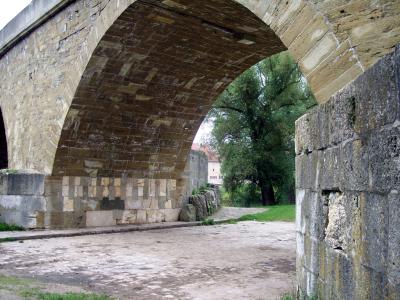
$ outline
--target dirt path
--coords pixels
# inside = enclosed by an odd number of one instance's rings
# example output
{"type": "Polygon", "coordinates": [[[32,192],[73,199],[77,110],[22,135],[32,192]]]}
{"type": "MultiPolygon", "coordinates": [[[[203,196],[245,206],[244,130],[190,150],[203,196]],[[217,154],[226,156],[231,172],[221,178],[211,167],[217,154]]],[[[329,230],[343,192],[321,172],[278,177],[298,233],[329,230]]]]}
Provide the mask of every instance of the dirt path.
{"type": "Polygon", "coordinates": [[[216,213],[209,217],[215,220],[216,220],[237,219],[244,215],[257,213],[262,212],[266,210],[265,208],[252,208],[232,207],[221,207],[216,213]]]}
{"type": "Polygon", "coordinates": [[[25,241],[24,243],[14,242],[0,244],[0,273],[27,278],[34,278],[51,286],[61,283],[74,289],[78,288],[97,293],[104,293],[119,299],[239,299],[279,299],[284,292],[292,290],[294,285],[295,255],[295,237],[294,224],[285,222],[241,222],[237,224],[219,225],[100,235],[25,241]]]}

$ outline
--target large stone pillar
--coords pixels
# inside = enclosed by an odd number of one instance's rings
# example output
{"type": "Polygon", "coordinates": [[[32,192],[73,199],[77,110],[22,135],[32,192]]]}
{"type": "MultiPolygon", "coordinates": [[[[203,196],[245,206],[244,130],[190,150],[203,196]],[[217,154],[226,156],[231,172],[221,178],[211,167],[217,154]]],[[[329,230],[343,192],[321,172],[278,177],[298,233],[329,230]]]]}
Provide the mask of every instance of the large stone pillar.
{"type": "Polygon", "coordinates": [[[297,276],[300,295],[317,296],[321,299],[400,299],[400,95],[400,48],[382,59],[378,63],[341,91],[337,93],[326,103],[317,107],[296,121],[296,146],[297,232],[297,276]]]}

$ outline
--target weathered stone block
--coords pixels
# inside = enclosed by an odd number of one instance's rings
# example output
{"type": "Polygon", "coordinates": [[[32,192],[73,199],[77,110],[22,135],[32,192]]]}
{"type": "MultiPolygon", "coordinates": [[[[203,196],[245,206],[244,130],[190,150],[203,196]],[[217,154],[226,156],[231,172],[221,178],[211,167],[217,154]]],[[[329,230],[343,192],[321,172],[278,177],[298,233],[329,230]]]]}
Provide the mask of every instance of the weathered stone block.
{"type": "Polygon", "coordinates": [[[117,220],[117,224],[136,224],[137,222],[137,211],[135,210],[124,210],[123,212],[122,210],[122,215],[121,219],[117,220]]]}
{"type": "Polygon", "coordinates": [[[309,235],[305,235],[304,238],[304,266],[312,273],[316,275],[318,275],[319,271],[319,249],[320,245],[318,240],[315,238],[309,235]]]}
{"type": "Polygon", "coordinates": [[[400,295],[400,208],[400,196],[399,191],[393,190],[388,197],[388,258],[387,262],[388,274],[389,294],[394,300],[396,295],[400,295]]]}
{"type": "Polygon", "coordinates": [[[317,190],[319,185],[319,181],[320,179],[318,175],[320,171],[320,166],[321,164],[319,158],[320,154],[319,151],[315,151],[307,154],[298,155],[295,159],[296,163],[296,188],[317,190]]]}
{"type": "Polygon", "coordinates": [[[157,209],[150,209],[148,210],[147,211],[147,223],[161,223],[163,220],[163,216],[164,218],[162,211],[157,209]]]}
{"type": "Polygon", "coordinates": [[[97,227],[114,226],[116,225],[116,221],[114,217],[114,214],[112,210],[107,210],[109,211],[87,211],[86,214],[86,226],[89,227],[97,227]]]}
{"type": "Polygon", "coordinates": [[[300,189],[296,189],[296,231],[302,234],[306,234],[306,224],[308,213],[308,209],[309,202],[306,197],[306,192],[308,195],[309,191],[308,190],[300,189]]]}
{"type": "Polygon", "coordinates": [[[312,110],[308,113],[310,122],[309,123],[310,144],[312,145],[313,151],[318,150],[325,149],[329,147],[329,138],[330,118],[329,105],[323,104],[317,109],[312,110]]]}
{"type": "Polygon", "coordinates": [[[103,210],[112,210],[119,209],[124,210],[125,208],[125,201],[118,198],[112,200],[109,198],[104,197],[101,201],[100,204],[100,209],[103,210]]]}
{"type": "Polygon", "coordinates": [[[368,141],[367,148],[369,159],[369,188],[372,192],[387,193],[394,189],[397,189],[400,185],[400,125],[395,126],[390,126],[387,130],[386,128],[378,131],[373,131],[368,141]]]}
{"type": "Polygon", "coordinates": [[[179,216],[179,220],[182,221],[187,222],[191,222],[196,221],[196,209],[194,205],[190,204],[184,204],[182,208],[179,216]]]}
{"type": "Polygon", "coordinates": [[[400,96],[398,81],[396,83],[396,68],[400,63],[400,59],[394,55],[389,55],[380,60],[379,64],[375,65],[365,72],[363,76],[355,80],[353,84],[353,90],[355,102],[355,128],[360,134],[365,135],[370,131],[395,122],[400,103],[400,101],[392,101],[400,96]]]}
{"type": "Polygon", "coordinates": [[[386,196],[376,194],[362,193],[360,198],[361,218],[361,242],[355,250],[361,261],[364,266],[371,268],[378,272],[386,272],[386,264],[388,256],[388,223],[389,219],[388,204],[388,200],[386,196]]]}
{"type": "Polygon", "coordinates": [[[340,185],[340,147],[333,147],[320,152],[319,159],[319,163],[318,182],[322,190],[338,190],[340,185]]]}
{"type": "Polygon", "coordinates": [[[305,222],[306,224],[306,231],[309,236],[320,241],[324,240],[325,236],[325,231],[326,223],[328,215],[328,201],[326,195],[321,195],[315,192],[309,192],[306,196],[308,200],[304,200],[309,202],[308,207],[308,212],[301,213],[309,217],[305,222]]]}
{"type": "Polygon", "coordinates": [[[143,224],[147,223],[147,214],[146,210],[142,209],[138,209],[137,212],[137,216],[136,220],[137,224],[143,224]]]}
{"type": "Polygon", "coordinates": [[[0,177],[5,176],[7,177],[7,195],[44,195],[44,175],[38,174],[2,174],[0,177]]]}
{"type": "Polygon", "coordinates": [[[164,217],[163,221],[168,222],[175,222],[179,220],[179,218],[181,210],[180,208],[176,209],[163,209],[164,217]]]}
{"type": "Polygon", "coordinates": [[[295,135],[295,152],[296,154],[307,153],[311,151],[312,151],[311,139],[310,130],[310,115],[314,113],[312,111],[302,116],[302,117],[296,120],[295,125],[296,130],[295,135]]]}
{"type": "Polygon", "coordinates": [[[330,146],[334,146],[339,144],[344,141],[354,137],[355,135],[354,127],[355,117],[355,104],[356,100],[353,96],[352,86],[350,86],[336,93],[329,102],[323,105],[328,105],[327,109],[330,117],[329,122],[329,142],[330,146]]]}
{"type": "Polygon", "coordinates": [[[8,193],[8,177],[4,175],[0,175],[0,195],[7,195],[8,193]]]}
{"type": "Polygon", "coordinates": [[[63,227],[61,228],[79,228],[86,227],[86,216],[85,212],[64,212],[63,217],[63,227]]]}
{"type": "Polygon", "coordinates": [[[363,191],[367,190],[368,186],[368,161],[369,163],[367,150],[360,139],[343,143],[340,148],[340,189],[342,190],[363,191]]]}
{"type": "Polygon", "coordinates": [[[194,195],[189,197],[189,203],[196,207],[196,219],[198,220],[202,220],[206,218],[208,216],[207,207],[206,201],[204,195],[194,195]]]}
{"type": "Polygon", "coordinates": [[[351,231],[351,229],[347,221],[348,215],[347,206],[345,202],[347,199],[342,193],[338,192],[332,192],[327,195],[328,201],[328,211],[327,222],[325,232],[325,240],[327,245],[333,249],[343,251],[347,251],[348,247],[349,247],[348,242],[351,231]]]}

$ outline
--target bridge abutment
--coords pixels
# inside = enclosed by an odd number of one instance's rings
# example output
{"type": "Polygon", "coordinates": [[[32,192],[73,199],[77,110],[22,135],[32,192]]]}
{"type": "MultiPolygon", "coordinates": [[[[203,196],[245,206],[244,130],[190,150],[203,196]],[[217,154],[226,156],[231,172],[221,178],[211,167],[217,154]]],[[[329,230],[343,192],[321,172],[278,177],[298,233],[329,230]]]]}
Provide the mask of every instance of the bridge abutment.
{"type": "Polygon", "coordinates": [[[344,89],[336,94],[326,103],[321,105],[299,119],[296,124],[297,248],[297,276],[300,295],[316,296],[320,299],[397,299],[400,294],[400,216],[399,212],[400,200],[399,190],[400,186],[400,99],[399,95],[400,79],[400,47],[394,53],[388,55],[344,89]]]}
{"type": "Polygon", "coordinates": [[[68,228],[102,226],[110,226],[122,224],[138,224],[177,221],[185,189],[185,180],[165,179],[156,179],[124,177],[99,177],[65,176],[58,177],[33,174],[1,174],[0,179],[0,221],[16,224],[29,228],[68,228]]]}

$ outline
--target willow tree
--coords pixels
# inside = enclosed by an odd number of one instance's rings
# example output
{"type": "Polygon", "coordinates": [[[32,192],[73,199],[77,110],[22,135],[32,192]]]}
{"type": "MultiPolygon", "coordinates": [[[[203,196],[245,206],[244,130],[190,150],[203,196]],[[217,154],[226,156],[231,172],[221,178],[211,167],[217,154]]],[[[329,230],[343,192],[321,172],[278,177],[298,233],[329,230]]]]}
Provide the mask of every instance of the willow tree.
{"type": "Polygon", "coordinates": [[[288,53],[281,53],[262,61],[245,72],[234,81],[219,97],[209,115],[214,121],[214,126],[211,142],[218,151],[222,159],[222,172],[224,176],[224,185],[228,190],[233,191],[245,183],[258,187],[261,192],[261,201],[264,206],[277,203],[276,192],[292,195],[294,191],[294,123],[305,111],[316,103],[298,66],[288,53]]]}

